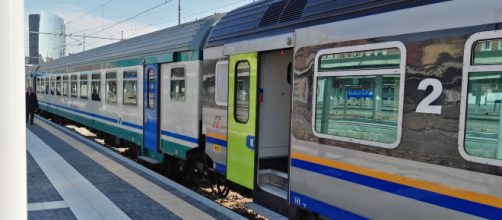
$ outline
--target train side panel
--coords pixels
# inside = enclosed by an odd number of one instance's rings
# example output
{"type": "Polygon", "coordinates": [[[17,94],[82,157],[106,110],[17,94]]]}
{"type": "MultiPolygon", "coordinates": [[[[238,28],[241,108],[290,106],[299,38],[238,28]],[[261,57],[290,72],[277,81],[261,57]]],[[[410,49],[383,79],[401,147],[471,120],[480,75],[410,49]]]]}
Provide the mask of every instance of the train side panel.
{"type": "MultiPolygon", "coordinates": [[[[502,216],[502,171],[500,167],[467,161],[461,156],[457,146],[464,50],[468,37],[479,32],[499,29],[501,21],[497,9],[502,7],[500,3],[485,1],[481,4],[465,1],[454,1],[433,5],[309,28],[297,31],[297,47],[295,51],[292,133],[290,193],[290,204],[331,218],[414,219],[494,219],[502,216]],[[322,87],[314,88],[316,66],[316,57],[321,50],[400,41],[406,47],[406,66],[403,98],[402,123],[397,125],[401,131],[401,140],[396,147],[387,148],[370,144],[361,144],[354,138],[348,141],[314,134],[316,120],[313,120],[313,102],[321,102],[317,97],[322,87]],[[417,106],[437,88],[432,85],[419,90],[423,81],[428,82],[438,82],[442,88],[439,97],[431,102],[429,106],[441,106],[440,111],[421,111],[417,106]],[[459,9],[472,9],[475,16],[464,17],[457,13],[459,9]],[[433,19],[437,16],[446,19],[428,23],[422,19],[433,19]]],[[[350,96],[364,96],[361,91],[351,91],[350,96]]],[[[356,128],[367,129],[363,125],[356,128]]]]}

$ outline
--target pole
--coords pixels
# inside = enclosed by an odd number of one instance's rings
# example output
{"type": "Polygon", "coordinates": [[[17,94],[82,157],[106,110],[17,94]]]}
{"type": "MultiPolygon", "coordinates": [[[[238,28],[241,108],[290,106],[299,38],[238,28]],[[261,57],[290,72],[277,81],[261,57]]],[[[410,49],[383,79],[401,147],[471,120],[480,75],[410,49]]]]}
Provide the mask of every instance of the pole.
{"type": "Polygon", "coordinates": [[[86,36],[84,32],[83,36],[83,40],[82,43],[83,47],[83,51],[85,51],[85,40],[86,36]]]}
{"type": "Polygon", "coordinates": [[[182,24],[181,23],[181,0],[178,0],[178,25],[182,24]]]}
{"type": "Polygon", "coordinates": [[[14,0],[2,0],[0,3],[0,28],[3,32],[0,36],[0,66],[2,73],[6,73],[0,82],[0,102],[3,106],[0,109],[0,119],[2,122],[0,126],[0,139],[2,142],[0,149],[0,219],[27,219],[27,184],[26,143],[25,106],[24,85],[25,81],[24,64],[24,1],[14,0]]]}

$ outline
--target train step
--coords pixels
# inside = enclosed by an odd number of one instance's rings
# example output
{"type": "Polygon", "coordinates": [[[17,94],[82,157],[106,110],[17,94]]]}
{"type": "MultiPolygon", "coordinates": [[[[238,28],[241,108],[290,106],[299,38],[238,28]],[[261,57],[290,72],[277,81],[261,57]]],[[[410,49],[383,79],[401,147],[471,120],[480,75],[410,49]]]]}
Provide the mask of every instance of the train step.
{"type": "Polygon", "coordinates": [[[260,189],[283,199],[287,200],[287,195],[289,184],[289,176],[287,173],[272,169],[266,169],[258,171],[259,179],[258,185],[260,189]]]}
{"type": "Polygon", "coordinates": [[[138,159],[142,161],[146,162],[150,164],[157,165],[157,164],[161,164],[162,162],[158,160],[145,156],[138,156],[138,159]]]}

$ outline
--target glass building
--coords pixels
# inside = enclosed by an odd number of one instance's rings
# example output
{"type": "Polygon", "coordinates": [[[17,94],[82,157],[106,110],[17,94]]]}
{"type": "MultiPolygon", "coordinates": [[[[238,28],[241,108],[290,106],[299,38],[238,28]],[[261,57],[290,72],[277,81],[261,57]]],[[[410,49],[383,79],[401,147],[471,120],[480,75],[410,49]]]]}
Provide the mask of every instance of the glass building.
{"type": "Polygon", "coordinates": [[[65,38],[64,21],[62,17],[43,11],[39,14],[33,14],[29,15],[29,57],[30,64],[36,64],[60,58],[65,55],[65,38]]]}

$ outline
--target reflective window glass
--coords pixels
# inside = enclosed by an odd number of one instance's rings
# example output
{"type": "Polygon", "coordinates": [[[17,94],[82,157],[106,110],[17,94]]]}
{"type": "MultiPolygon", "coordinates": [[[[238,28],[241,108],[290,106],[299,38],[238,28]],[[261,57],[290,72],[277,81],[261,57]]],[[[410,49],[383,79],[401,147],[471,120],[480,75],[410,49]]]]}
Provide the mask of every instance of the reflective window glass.
{"type": "Polygon", "coordinates": [[[390,48],[388,49],[382,49],[362,51],[328,54],[320,56],[319,61],[319,72],[330,71],[349,70],[372,69],[395,68],[399,68],[400,62],[400,50],[397,48],[390,48]]]}
{"type": "Polygon", "coordinates": [[[106,102],[110,104],[117,104],[117,87],[116,72],[108,72],[110,73],[106,73],[106,102]]]}
{"type": "Polygon", "coordinates": [[[124,105],[136,106],[137,104],[137,72],[135,71],[124,71],[123,76],[123,101],[124,105]]]}
{"type": "Polygon", "coordinates": [[[150,109],[154,109],[155,107],[155,72],[153,68],[151,69],[149,69],[148,74],[148,100],[148,108],[150,109]]]}
{"type": "Polygon", "coordinates": [[[473,54],[472,64],[479,65],[481,65],[502,64],[502,39],[495,39],[491,40],[484,40],[476,42],[473,48],[474,49],[473,54]]]}
{"type": "Polygon", "coordinates": [[[101,93],[101,88],[100,73],[94,73],[92,74],[91,91],[91,99],[94,101],[101,101],[100,95],[101,93]]]}
{"type": "Polygon", "coordinates": [[[315,121],[315,128],[318,133],[336,136],[383,143],[390,144],[394,143],[397,138],[397,131],[399,108],[399,91],[400,75],[396,74],[391,74],[387,75],[363,76],[317,77],[317,84],[316,108],[315,121]]]}
{"type": "Polygon", "coordinates": [[[215,103],[220,106],[227,106],[228,92],[228,62],[220,62],[216,64],[215,85],[216,90],[215,93],[215,103]]]}
{"type": "Polygon", "coordinates": [[[171,70],[171,87],[170,96],[171,100],[175,101],[179,101],[181,102],[185,101],[185,69],[183,68],[174,68],[172,69],[171,70]]]}
{"type": "Polygon", "coordinates": [[[236,121],[240,123],[247,123],[249,116],[249,103],[250,81],[250,66],[249,62],[245,61],[240,61],[236,64],[235,75],[235,91],[234,98],[235,96],[234,109],[234,116],[236,121]]]}
{"type": "Polygon", "coordinates": [[[86,74],[81,74],[80,77],[80,98],[83,99],[87,99],[88,97],[88,83],[87,78],[88,80],[88,75],[86,74]]]}
{"type": "Polygon", "coordinates": [[[61,80],[61,76],[58,76],[56,79],[56,95],[60,96],[61,94],[61,82],[62,84],[61,80]]]}
{"type": "Polygon", "coordinates": [[[486,158],[495,159],[502,159],[502,122],[501,118],[502,104],[502,71],[498,72],[484,72],[470,73],[469,76],[467,102],[466,124],[464,146],[466,151],[469,155],[486,158]]]}
{"type": "Polygon", "coordinates": [[[78,88],[77,81],[77,77],[76,75],[72,75],[71,77],[70,84],[70,93],[71,97],[76,98],[77,98],[77,86],[78,88]]]}

